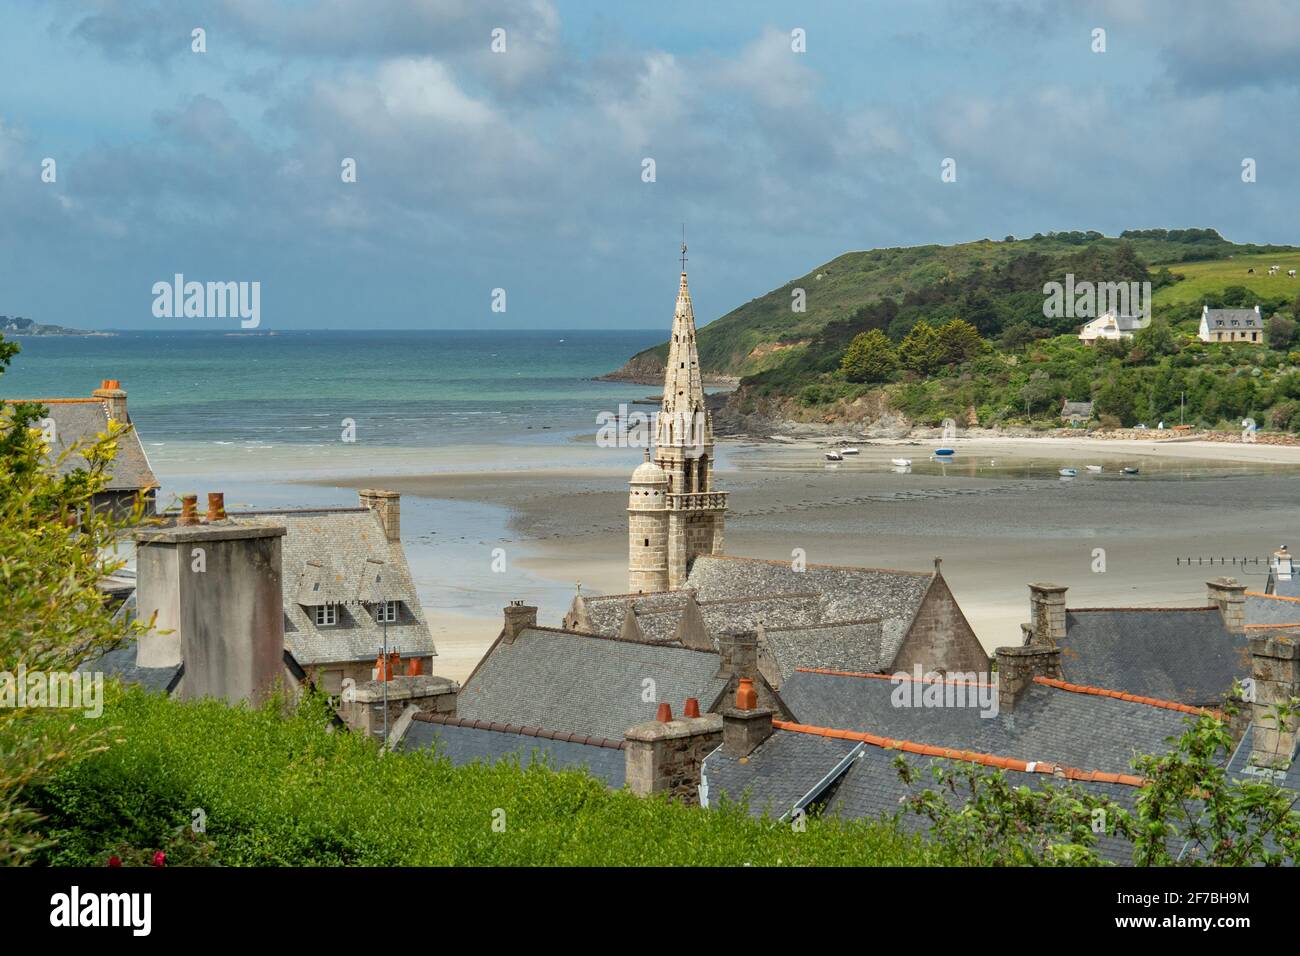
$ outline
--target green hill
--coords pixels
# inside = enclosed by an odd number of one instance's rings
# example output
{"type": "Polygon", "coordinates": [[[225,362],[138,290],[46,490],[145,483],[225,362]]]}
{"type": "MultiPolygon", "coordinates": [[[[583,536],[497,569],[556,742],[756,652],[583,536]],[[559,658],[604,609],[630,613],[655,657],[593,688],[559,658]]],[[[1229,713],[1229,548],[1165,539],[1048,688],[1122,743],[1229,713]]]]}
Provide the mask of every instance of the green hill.
{"type": "MultiPolygon", "coordinates": [[[[901,304],[910,295],[944,287],[955,288],[975,277],[995,273],[1012,282],[1062,274],[1074,265],[1103,264],[1120,259],[1142,263],[1144,267],[1171,267],[1180,271],[1194,269],[1196,263],[1258,255],[1261,261],[1286,260],[1286,254],[1299,251],[1295,247],[1234,244],[1212,229],[1126,231],[1116,238],[1093,232],[1052,233],[1027,239],[983,240],[951,246],[930,245],[846,253],[712,321],[699,330],[702,371],[713,376],[747,376],[787,365],[815,344],[819,335],[832,323],[851,323],[863,310],[889,299],[901,304]],[[792,307],[794,290],[804,289],[806,310],[798,313],[792,307]]],[[[627,377],[651,379],[667,355],[666,342],[633,357],[623,371],[627,377]]],[[[1032,324],[1033,313],[1041,310],[1041,281],[1036,290],[1037,301],[1027,299],[1020,310],[1032,324]]],[[[1098,279],[1121,278],[1100,272],[1098,279]]],[[[984,334],[1001,332],[1001,328],[986,328],[984,334]]],[[[1014,312],[1005,318],[1014,323],[1014,312]]]]}

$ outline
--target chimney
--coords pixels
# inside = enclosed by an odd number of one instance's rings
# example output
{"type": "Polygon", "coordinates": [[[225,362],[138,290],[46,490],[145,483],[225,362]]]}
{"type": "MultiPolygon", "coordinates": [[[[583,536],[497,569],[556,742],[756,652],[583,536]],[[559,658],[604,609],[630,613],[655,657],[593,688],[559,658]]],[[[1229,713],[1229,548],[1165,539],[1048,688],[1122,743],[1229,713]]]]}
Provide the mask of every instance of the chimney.
{"type": "Polygon", "coordinates": [[[1246,586],[1229,577],[1223,577],[1206,582],[1208,601],[1219,608],[1225,628],[1231,633],[1245,633],[1245,594],[1246,586]]]}
{"type": "Polygon", "coordinates": [[[1293,573],[1293,559],[1284,543],[1274,554],[1270,563],[1275,581],[1288,581],[1292,579],[1293,573]]]}
{"type": "Polygon", "coordinates": [[[1251,703],[1251,717],[1253,724],[1250,764],[1257,766],[1284,769],[1291,765],[1297,747],[1297,725],[1300,721],[1300,714],[1280,719],[1275,709],[1280,704],[1289,704],[1300,696],[1300,631],[1288,631],[1271,635],[1251,637],[1250,645],[1252,659],[1253,699],[1251,703]]]}
{"type": "Polygon", "coordinates": [[[127,392],[121,388],[120,380],[113,379],[106,379],[101,381],[101,386],[92,392],[92,397],[101,399],[105,407],[109,418],[121,424],[128,424],[130,420],[127,410],[127,392]]]}
{"type": "Polygon", "coordinates": [[[720,666],[716,677],[744,677],[753,678],[757,677],[757,664],[758,652],[757,635],[751,631],[743,633],[727,633],[720,636],[719,641],[720,666]]]}
{"type": "Polygon", "coordinates": [[[1066,601],[1065,594],[1068,587],[1042,583],[1029,583],[1032,638],[1033,643],[1054,647],[1063,643],[1066,636],[1066,601]]]}
{"type": "Polygon", "coordinates": [[[504,639],[506,644],[512,644],[519,634],[526,628],[536,626],[538,610],[537,606],[524,605],[523,600],[513,601],[504,608],[504,639]]]}
{"type": "Polygon", "coordinates": [[[153,628],[136,642],[138,667],[185,666],[179,694],[184,699],[214,697],[231,703],[264,701],[284,672],[284,621],[282,591],[282,538],[286,532],[285,525],[250,521],[140,529],[135,532],[137,563],[137,610],[139,618],[153,621],[153,628]]]}
{"type": "MultiPolygon", "coordinates": [[[[626,784],[635,795],[646,796],[667,792],[673,800],[697,806],[700,802],[699,790],[703,760],[721,744],[723,733],[723,716],[716,714],[707,714],[703,716],[651,721],[633,726],[625,734],[626,784]]],[[[661,717],[668,705],[662,702],[659,708],[661,717]]]]}
{"type": "Polygon", "coordinates": [[[1000,647],[996,649],[998,700],[999,711],[1008,713],[1014,710],[1017,701],[1026,689],[1031,686],[1035,677],[1061,678],[1060,649],[1039,644],[1017,647],[1000,647]]]}
{"type": "Polygon", "coordinates": [[[757,695],[750,678],[741,678],[737,689],[734,707],[725,709],[722,713],[723,721],[723,748],[728,754],[740,758],[746,758],[773,733],[773,710],[757,707],[757,695]]]}
{"type": "Polygon", "coordinates": [[[400,541],[400,493],[375,489],[364,489],[358,492],[361,506],[375,511],[379,514],[386,538],[390,542],[400,541]]]}

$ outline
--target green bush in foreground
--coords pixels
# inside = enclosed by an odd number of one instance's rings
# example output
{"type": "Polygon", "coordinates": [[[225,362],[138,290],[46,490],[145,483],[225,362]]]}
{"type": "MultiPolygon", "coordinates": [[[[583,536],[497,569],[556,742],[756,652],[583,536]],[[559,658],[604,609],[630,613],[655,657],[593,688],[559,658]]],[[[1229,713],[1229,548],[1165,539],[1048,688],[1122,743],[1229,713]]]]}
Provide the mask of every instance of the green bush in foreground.
{"type": "Polygon", "coordinates": [[[381,755],[373,742],[344,732],[327,733],[324,709],[310,700],[294,714],[281,715],[274,704],[255,711],[212,702],[184,704],[137,691],[111,692],[103,721],[112,724],[113,746],[68,768],[30,793],[31,802],[45,815],[45,835],[55,842],[37,861],[58,865],[105,865],[114,854],[127,863],[147,862],[157,850],[165,851],[168,864],[263,865],[925,865],[945,862],[920,839],[879,822],[808,819],[802,832],[787,824],[751,819],[739,806],[707,811],[612,791],[585,774],[510,763],[453,767],[448,760],[421,753],[381,755]],[[193,820],[202,819],[204,833],[194,834],[193,820]]]}

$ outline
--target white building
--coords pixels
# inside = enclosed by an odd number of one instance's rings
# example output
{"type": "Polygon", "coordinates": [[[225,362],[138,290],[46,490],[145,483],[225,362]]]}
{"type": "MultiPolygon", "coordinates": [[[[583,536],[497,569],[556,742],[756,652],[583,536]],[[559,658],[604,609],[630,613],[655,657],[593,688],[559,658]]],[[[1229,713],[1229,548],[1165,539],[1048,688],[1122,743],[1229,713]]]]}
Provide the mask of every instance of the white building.
{"type": "Polygon", "coordinates": [[[1147,320],[1141,316],[1119,314],[1114,310],[1110,310],[1085,324],[1078,336],[1081,341],[1091,344],[1099,340],[1117,340],[1131,338],[1137,330],[1146,327],[1147,320]]]}

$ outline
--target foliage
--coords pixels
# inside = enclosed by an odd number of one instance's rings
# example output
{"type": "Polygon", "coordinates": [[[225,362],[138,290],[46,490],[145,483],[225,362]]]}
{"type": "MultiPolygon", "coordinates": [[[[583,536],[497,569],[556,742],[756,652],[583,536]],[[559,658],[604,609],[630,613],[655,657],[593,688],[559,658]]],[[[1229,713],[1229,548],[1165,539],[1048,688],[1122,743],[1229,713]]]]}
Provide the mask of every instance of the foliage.
{"type": "Polygon", "coordinates": [[[67,768],[38,790],[54,846],[41,859],[56,865],[104,865],[112,854],[145,865],[161,847],[171,862],[224,865],[595,865],[929,865],[947,862],[917,835],[905,835],[890,823],[810,817],[799,827],[751,817],[740,803],[706,811],[612,790],[584,773],[507,761],[458,767],[428,751],[382,754],[372,739],[329,729],[327,703],[311,696],[288,714],[277,700],[255,710],[214,701],[183,703],[139,691],[113,691],[105,709],[120,739],[109,749],[67,768]],[[185,833],[199,809],[204,829],[196,850],[185,850],[185,833]]]}
{"type": "Polygon", "coordinates": [[[874,329],[854,337],[841,362],[840,369],[849,382],[878,382],[886,380],[898,366],[898,357],[893,346],[882,331],[874,329]]]}
{"type": "MultiPolygon", "coordinates": [[[[1130,808],[1073,784],[1044,783],[1035,788],[1011,785],[1006,773],[955,760],[931,765],[935,787],[909,795],[905,809],[925,818],[938,849],[964,863],[977,866],[1043,864],[1094,865],[1103,862],[1096,851],[1100,835],[1123,838],[1131,845],[1134,865],[1200,865],[1233,866],[1295,864],[1300,856],[1300,813],[1296,809],[1296,794],[1266,779],[1230,780],[1225,767],[1234,745],[1226,720],[1208,713],[1189,720],[1187,728],[1167,754],[1138,756],[1133,767],[1144,782],[1130,808]]],[[[920,779],[920,770],[900,756],[894,764],[903,780],[912,786],[920,779]]],[[[1294,715],[1295,702],[1279,705],[1279,714],[1294,715]]]]}
{"type": "MultiPolygon", "coordinates": [[[[34,403],[17,403],[0,409],[0,671],[16,676],[19,671],[67,672],[133,633],[134,626],[114,621],[97,586],[103,574],[120,566],[120,562],[102,555],[122,529],[139,520],[139,513],[123,520],[92,508],[92,497],[108,483],[108,470],[127,426],[110,421],[109,430],[87,445],[71,447],[53,463],[40,424],[47,410],[34,403]],[[74,455],[85,458],[84,464],[60,475],[58,466],[74,455]]],[[[23,863],[40,844],[33,830],[37,818],[25,800],[26,791],[65,762],[94,752],[102,744],[96,734],[78,734],[76,746],[69,743],[67,720],[36,722],[31,708],[0,707],[0,864],[23,863]]],[[[19,348],[0,339],[0,375],[8,366],[19,348]]]]}

